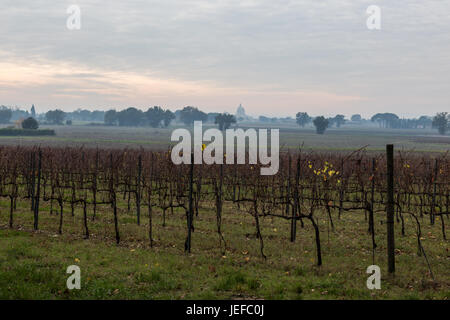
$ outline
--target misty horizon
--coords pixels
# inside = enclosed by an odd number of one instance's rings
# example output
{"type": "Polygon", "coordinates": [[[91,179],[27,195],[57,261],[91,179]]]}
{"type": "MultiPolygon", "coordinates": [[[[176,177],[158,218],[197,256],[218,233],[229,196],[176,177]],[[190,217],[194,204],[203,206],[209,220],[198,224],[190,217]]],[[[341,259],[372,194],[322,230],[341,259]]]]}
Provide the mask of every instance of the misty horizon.
{"type": "Polygon", "coordinates": [[[0,105],[35,106],[42,112],[57,108],[67,111],[83,108],[107,110],[119,106],[133,106],[141,109],[158,104],[173,111],[191,105],[207,112],[233,112],[241,102],[248,114],[275,117],[293,116],[300,111],[315,115],[360,114],[365,118],[377,113],[392,112],[404,118],[414,118],[448,110],[450,101],[449,20],[450,4],[440,1],[423,2],[412,0],[402,4],[389,2],[378,3],[381,9],[381,30],[369,30],[366,25],[368,2],[338,1],[311,2],[307,1],[285,1],[275,4],[269,1],[177,1],[139,3],[135,1],[102,5],[92,0],[76,1],[81,11],[80,30],[69,30],[65,24],[70,15],[66,11],[73,1],[62,1],[57,4],[47,1],[5,0],[0,5],[0,105]]]}
{"type": "MultiPolygon", "coordinates": [[[[110,110],[114,110],[118,112],[123,111],[129,108],[135,108],[144,112],[155,106],[150,106],[139,107],[131,105],[126,107],[118,107],[96,108],[82,107],[71,109],[56,107],[41,111],[39,110],[38,106],[33,104],[36,109],[36,115],[40,115],[45,116],[46,112],[53,110],[60,110],[66,113],[71,113],[79,111],[84,111],[95,112],[93,111],[105,112],[110,110]]],[[[295,121],[297,111],[298,112],[305,112],[307,111],[300,110],[296,110],[294,114],[271,116],[267,114],[248,113],[246,108],[241,104],[245,111],[246,115],[257,121],[259,117],[263,117],[283,119],[290,118],[295,121]]],[[[367,118],[360,113],[350,114],[344,114],[339,112],[326,114],[314,114],[306,112],[312,117],[312,118],[322,116],[329,117],[333,117],[339,114],[345,115],[346,120],[350,120],[351,116],[356,115],[361,115],[362,120],[371,120],[369,119],[377,113],[371,114],[369,112],[367,118]]],[[[208,111],[196,106],[192,106],[206,113],[223,113],[235,115],[238,107],[234,108],[228,108],[227,110],[217,111],[208,111]]],[[[0,105],[0,107],[6,107],[12,110],[23,111],[30,112],[31,107],[10,106],[0,105]]],[[[417,117],[409,118],[400,114],[395,114],[401,119],[416,119],[422,116],[432,118],[437,114],[421,114],[417,117]]],[[[180,111],[189,105],[178,108],[173,108],[161,106],[158,106],[173,112],[180,111]]],[[[385,112],[378,112],[381,113],[392,113],[387,111],[385,112]]]]}

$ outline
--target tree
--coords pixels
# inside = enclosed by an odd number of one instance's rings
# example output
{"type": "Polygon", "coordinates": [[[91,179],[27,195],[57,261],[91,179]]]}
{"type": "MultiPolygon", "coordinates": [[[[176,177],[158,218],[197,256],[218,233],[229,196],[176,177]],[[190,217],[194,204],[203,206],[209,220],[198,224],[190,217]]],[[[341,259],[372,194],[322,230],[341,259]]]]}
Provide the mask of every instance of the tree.
{"type": "Polygon", "coordinates": [[[145,113],[145,115],[150,126],[154,128],[160,127],[161,124],[164,119],[165,115],[164,111],[161,107],[157,106],[152,107],[154,108],[149,108],[145,113]]]}
{"type": "Polygon", "coordinates": [[[180,119],[184,124],[188,125],[192,125],[194,121],[205,121],[207,118],[207,114],[201,111],[194,107],[188,106],[186,107],[180,111],[180,119]]]}
{"type": "Polygon", "coordinates": [[[426,116],[421,116],[417,121],[417,125],[423,127],[421,128],[432,127],[432,119],[430,117],[426,116]]]}
{"type": "Polygon", "coordinates": [[[36,118],[36,113],[34,104],[33,104],[30,111],[31,113],[31,117],[36,118]]]}
{"type": "Polygon", "coordinates": [[[23,121],[22,120],[27,118],[31,115],[30,114],[29,112],[25,110],[21,110],[16,107],[15,109],[11,109],[12,113],[12,115],[10,121],[19,120],[23,121]]]}
{"type": "Polygon", "coordinates": [[[311,122],[311,117],[305,112],[298,112],[296,115],[296,120],[297,124],[303,127],[307,124],[311,122]]]}
{"type": "Polygon", "coordinates": [[[83,121],[92,121],[92,112],[88,110],[84,109],[78,109],[71,113],[72,118],[75,119],[83,121]]]}
{"type": "Polygon", "coordinates": [[[55,124],[62,125],[64,120],[66,116],[65,112],[61,111],[63,110],[55,109],[57,110],[51,110],[47,112],[45,116],[47,121],[53,124],[55,124]]]}
{"type": "Polygon", "coordinates": [[[12,116],[12,110],[4,106],[3,105],[0,109],[0,123],[9,123],[12,116]]]}
{"type": "Polygon", "coordinates": [[[39,128],[39,124],[38,124],[37,120],[36,120],[32,117],[28,117],[28,118],[22,121],[21,125],[23,129],[37,129],[39,128]]]}
{"type": "Polygon", "coordinates": [[[221,113],[213,112],[209,112],[211,113],[207,113],[207,122],[214,123],[215,121],[216,116],[217,116],[221,113]]]}
{"type": "Polygon", "coordinates": [[[142,124],[144,118],[144,113],[140,110],[137,109],[133,107],[128,108],[128,109],[118,112],[117,115],[119,126],[138,126],[142,124]]]}
{"type": "Polygon", "coordinates": [[[228,129],[231,125],[232,123],[236,123],[236,119],[233,115],[225,113],[224,113],[216,116],[215,120],[215,124],[218,124],[219,126],[219,130],[224,130],[228,129]]]}
{"type": "Polygon", "coordinates": [[[371,119],[372,123],[373,122],[377,121],[380,125],[380,127],[389,128],[398,128],[399,118],[396,114],[390,113],[376,113],[371,119]]]}
{"type": "Polygon", "coordinates": [[[154,108],[149,108],[145,113],[148,123],[150,126],[155,128],[160,126],[167,127],[170,123],[175,117],[175,115],[169,110],[163,110],[161,107],[157,106],[152,107],[154,108]]]}
{"type": "Polygon", "coordinates": [[[105,111],[96,110],[92,111],[91,111],[84,109],[78,109],[74,111],[67,113],[67,118],[68,118],[73,121],[104,121],[105,111]]]}
{"type": "Polygon", "coordinates": [[[103,121],[104,119],[105,111],[95,110],[91,112],[91,121],[103,121]]]}
{"type": "Polygon", "coordinates": [[[327,128],[331,128],[335,123],[335,119],[334,117],[330,117],[325,119],[329,122],[328,123],[327,128]]]}
{"type": "Polygon", "coordinates": [[[173,119],[175,119],[175,115],[172,111],[168,110],[167,109],[164,113],[163,122],[164,127],[168,127],[173,119]]]}
{"type": "Polygon", "coordinates": [[[329,120],[322,116],[319,116],[314,119],[313,123],[316,128],[317,135],[318,134],[324,134],[324,133],[327,128],[329,124],[329,120]]]}
{"type": "Polygon", "coordinates": [[[104,123],[107,125],[117,125],[118,120],[117,113],[115,110],[109,110],[105,113],[104,118],[104,123]]]}
{"type": "Polygon", "coordinates": [[[355,114],[351,116],[351,121],[356,122],[358,122],[362,120],[362,118],[360,114],[355,114]]]}
{"type": "Polygon", "coordinates": [[[345,116],[340,114],[339,114],[334,117],[334,122],[339,129],[341,125],[345,123],[346,119],[345,121],[345,116]]]}
{"type": "Polygon", "coordinates": [[[445,135],[448,129],[449,129],[449,125],[448,124],[450,120],[450,117],[447,112],[440,112],[442,113],[437,113],[433,120],[432,124],[433,128],[437,128],[440,135],[445,135]]]}
{"type": "Polygon", "coordinates": [[[270,122],[270,118],[269,118],[265,116],[259,116],[259,121],[262,122],[270,122]]]}

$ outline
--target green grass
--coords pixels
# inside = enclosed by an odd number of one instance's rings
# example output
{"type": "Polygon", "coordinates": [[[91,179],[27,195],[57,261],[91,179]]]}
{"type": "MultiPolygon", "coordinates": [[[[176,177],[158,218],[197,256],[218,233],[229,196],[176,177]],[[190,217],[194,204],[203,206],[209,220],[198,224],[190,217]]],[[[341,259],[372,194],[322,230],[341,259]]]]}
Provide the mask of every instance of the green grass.
{"type": "Polygon", "coordinates": [[[226,204],[223,217],[223,233],[229,249],[222,255],[215,229],[215,215],[212,207],[204,205],[195,221],[191,254],[184,253],[185,227],[185,213],[176,209],[174,214],[167,212],[166,227],[162,227],[162,213],[155,211],[154,232],[155,247],[149,248],[146,218],[141,226],[135,224],[134,209],[127,213],[126,203],[120,203],[119,226],[122,240],[120,245],[115,245],[112,214],[108,206],[101,207],[95,222],[89,219],[90,239],[83,240],[82,211],[78,206],[72,218],[69,205],[65,207],[65,220],[62,236],[57,234],[59,216],[49,213],[48,203],[44,203],[40,215],[40,231],[32,232],[33,221],[28,202],[19,202],[14,217],[14,229],[8,229],[8,201],[4,199],[0,203],[0,299],[255,299],[448,299],[450,295],[449,242],[442,239],[439,223],[430,227],[425,218],[422,225],[424,238],[423,243],[436,279],[432,281],[423,257],[418,257],[413,221],[406,219],[406,236],[402,237],[398,224],[396,229],[397,269],[395,277],[388,276],[386,268],[385,225],[380,222],[385,219],[383,214],[376,215],[377,247],[375,261],[382,269],[382,289],[373,291],[366,288],[366,268],[372,263],[371,243],[363,213],[346,213],[337,221],[335,232],[327,231],[326,215],[321,211],[319,220],[323,250],[323,267],[315,266],[315,247],[312,226],[305,221],[305,228],[298,227],[298,237],[295,243],[289,242],[289,223],[275,218],[261,218],[266,260],[259,255],[259,241],[254,236],[255,231],[254,220],[250,215],[226,204]],[[73,263],[81,268],[81,290],[66,290],[66,268],[73,263]]]}

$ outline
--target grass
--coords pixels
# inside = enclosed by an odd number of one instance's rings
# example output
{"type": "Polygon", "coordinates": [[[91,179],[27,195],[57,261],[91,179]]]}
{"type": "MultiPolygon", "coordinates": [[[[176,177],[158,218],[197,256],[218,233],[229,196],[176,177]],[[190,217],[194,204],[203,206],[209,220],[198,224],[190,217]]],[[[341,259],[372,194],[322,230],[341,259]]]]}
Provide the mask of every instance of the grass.
{"type": "MultiPolygon", "coordinates": [[[[450,148],[450,136],[437,137],[437,130],[381,129],[374,127],[368,128],[345,126],[339,129],[335,128],[328,129],[324,135],[317,135],[313,128],[300,128],[294,125],[278,124],[280,125],[268,124],[262,128],[280,128],[280,147],[295,149],[302,145],[304,150],[343,151],[353,151],[366,145],[368,151],[385,151],[385,144],[394,144],[396,150],[414,150],[418,152],[447,152],[450,148]]],[[[56,131],[56,136],[50,137],[0,137],[0,144],[9,145],[33,145],[40,144],[44,146],[56,146],[63,147],[67,145],[93,147],[100,146],[110,148],[149,148],[161,150],[166,150],[171,145],[170,138],[173,128],[167,128],[117,127],[72,125],[73,126],[42,126],[56,131]]],[[[244,124],[242,128],[252,127],[257,129],[263,125],[259,124],[244,124]]],[[[204,130],[210,127],[205,125],[204,130]]]]}
{"type": "Polygon", "coordinates": [[[259,299],[448,299],[450,295],[449,242],[442,239],[439,223],[431,227],[425,218],[423,224],[424,246],[436,279],[432,282],[424,258],[418,256],[413,222],[406,219],[406,236],[402,236],[396,224],[397,271],[395,277],[387,275],[384,214],[376,215],[377,245],[375,263],[381,267],[382,275],[381,290],[368,290],[366,268],[373,263],[369,236],[363,213],[346,213],[337,221],[335,232],[328,230],[326,216],[322,211],[319,216],[324,263],[321,267],[315,266],[315,247],[312,226],[306,222],[304,228],[299,227],[296,243],[289,242],[289,223],[275,218],[261,218],[266,260],[259,255],[259,241],[254,237],[255,227],[251,216],[227,204],[224,209],[222,230],[229,249],[224,254],[220,249],[215,226],[216,220],[212,205],[204,204],[195,222],[191,255],[184,252],[185,228],[185,212],[175,210],[173,214],[167,213],[166,226],[162,228],[162,213],[156,210],[154,225],[154,248],[149,247],[147,225],[136,226],[133,207],[129,213],[124,202],[120,204],[119,225],[122,240],[119,246],[115,244],[111,209],[106,206],[100,208],[95,221],[89,219],[90,239],[83,240],[82,209],[77,207],[73,218],[68,205],[62,235],[57,234],[59,216],[49,213],[49,204],[44,202],[40,215],[40,231],[32,231],[33,221],[28,202],[19,202],[14,217],[14,229],[8,229],[9,204],[6,198],[0,201],[0,299],[259,299]],[[81,290],[66,290],[67,267],[74,264],[81,268],[81,290]]]}

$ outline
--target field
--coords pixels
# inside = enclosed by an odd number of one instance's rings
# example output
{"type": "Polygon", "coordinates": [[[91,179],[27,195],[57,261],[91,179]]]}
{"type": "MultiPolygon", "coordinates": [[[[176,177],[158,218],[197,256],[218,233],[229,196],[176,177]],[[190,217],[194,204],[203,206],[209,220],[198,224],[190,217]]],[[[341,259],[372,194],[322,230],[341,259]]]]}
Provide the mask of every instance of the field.
{"type": "MultiPolygon", "coordinates": [[[[302,145],[305,150],[352,151],[359,148],[367,146],[367,150],[376,151],[384,151],[386,144],[393,143],[396,149],[413,150],[420,152],[444,152],[450,150],[450,136],[438,136],[436,130],[424,129],[413,130],[401,129],[380,129],[376,127],[371,128],[347,126],[339,129],[335,128],[330,129],[323,135],[317,135],[312,127],[303,129],[293,125],[264,125],[263,128],[280,128],[280,147],[295,149],[302,145]]],[[[80,124],[69,126],[42,126],[43,129],[52,129],[56,131],[56,136],[46,137],[0,137],[0,145],[20,145],[29,146],[39,144],[45,146],[74,146],[120,148],[142,148],[158,150],[167,150],[170,144],[170,135],[174,128],[163,129],[122,127],[88,126],[80,124]]],[[[261,127],[262,124],[249,124],[239,126],[245,129],[249,127],[256,128],[261,127]]]]}
{"type": "Polygon", "coordinates": [[[327,234],[325,217],[318,222],[323,226],[323,266],[315,266],[315,247],[312,227],[308,224],[298,232],[298,240],[293,244],[289,242],[289,223],[270,218],[262,219],[262,232],[266,240],[265,252],[268,257],[265,261],[259,254],[259,244],[253,234],[254,228],[251,217],[242,213],[236,215],[231,208],[224,211],[223,231],[231,249],[222,255],[214,230],[215,216],[212,209],[201,209],[193,237],[193,249],[191,255],[184,252],[186,218],[180,211],[168,216],[166,227],[162,227],[161,211],[155,214],[155,246],[150,248],[146,239],[147,225],[136,226],[133,215],[120,218],[120,227],[124,237],[120,245],[115,245],[112,222],[107,210],[103,210],[99,220],[90,223],[91,239],[83,240],[82,213],[78,209],[73,219],[68,211],[63,236],[58,234],[55,214],[49,215],[49,207],[44,207],[41,216],[41,232],[32,232],[32,218],[28,208],[22,208],[14,230],[7,230],[7,219],[2,214],[0,236],[0,299],[41,299],[415,299],[448,299],[450,295],[449,242],[442,240],[438,228],[430,228],[425,224],[423,241],[436,281],[432,281],[424,258],[417,255],[416,238],[411,220],[407,221],[409,231],[404,237],[397,226],[397,271],[395,278],[388,276],[386,265],[385,226],[378,222],[376,228],[378,246],[374,262],[380,266],[382,274],[381,290],[368,290],[366,268],[372,264],[371,244],[363,214],[350,214],[341,218],[346,222],[337,222],[336,230],[327,234]],[[66,290],[66,268],[71,264],[79,265],[82,273],[82,290],[66,290]]]}
{"type": "Polygon", "coordinates": [[[0,144],[20,147],[3,147],[0,153],[0,299],[22,298],[27,299],[448,299],[450,294],[450,244],[448,239],[449,219],[449,184],[448,137],[437,137],[430,130],[420,134],[406,130],[382,131],[375,129],[353,129],[329,130],[325,136],[317,136],[312,130],[282,127],[280,144],[294,151],[304,142],[301,159],[293,152],[292,164],[286,154],[282,154],[282,169],[274,179],[262,179],[254,168],[246,165],[237,169],[225,165],[223,175],[218,167],[197,167],[190,181],[188,165],[176,168],[165,159],[171,130],[160,129],[65,126],[52,128],[57,132],[55,137],[22,138],[0,137],[0,144]],[[385,160],[382,152],[386,143],[395,143],[395,148],[416,151],[396,153],[395,238],[396,275],[388,274],[387,259],[385,160]],[[66,290],[66,268],[73,264],[80,266],[82,274],[82,290],[66,290]],[[368,290],[366,268],[373,264],[381,266],[381,290],[368,290]],[[190,246],[186,251],[190,207],[193,201],[193,225],[190,246]],[[42,173],[37,148],[29,146],[42,145],[42,173]],[[38,199],[39,226],[37,229],[35,200],[38,199]],[[367,151],[351,152],[368,144],[367,151]],[[232,191],[238,185],[239,193],[232,191]],[[72,146],[67,149],[54,148],[72,146]]]}

